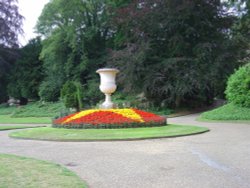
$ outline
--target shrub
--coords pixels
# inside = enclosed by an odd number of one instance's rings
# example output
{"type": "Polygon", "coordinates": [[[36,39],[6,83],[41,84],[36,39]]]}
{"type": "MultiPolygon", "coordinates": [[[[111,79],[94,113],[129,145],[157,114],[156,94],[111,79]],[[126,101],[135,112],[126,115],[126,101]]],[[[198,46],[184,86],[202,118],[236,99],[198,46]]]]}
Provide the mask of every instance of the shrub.
{"type": "Polygon", "coordinates": [[[63,101],[65,106],[68,108],[75,108],[79,111],[83,106],[82,99],[82,88],[80,83],[72,81],[67,81],[63,86],[61,90],[61,97],[63,101]]]}
{"type": "Polygon", "coordinates": [[[226,91],[225,90],[226,97],[228,100],[228,101],[240,106],[245,107],[250,107],[250,63],[245,66],[240,68],[233,74],[232,74],[228,80],[226,91]]]}
{"type": "Polygon", "coordinates": [[[54,80],[49,80],[51,81],[46,81],[42,82],[42,83],[39,88],[39,95],[42,101],[51,102],[53,102],[58,101],[60,94],[60,92],[61,84],[57,82],[54,80]]]}
{"type": "Polygon", "coordinates": [[[84,102],[89,104],[91,106],[95,106],[99,101],[104,99],[104,96],[99,89],[99,87],[100,81],[96,79],[90,79],[92,80],[88,80],[85,88],[83,89],[85,89],[84,96],[84,102]]]}
{"type": "Polygon", "coordinates": [[[74,82],[76,89],[76,95],[78,104],[78,108],[81,109],[82,109],[84,105],[83,104],[83,97],[84,99],[83,92],[83,88],[80,82],[74,82]]]}

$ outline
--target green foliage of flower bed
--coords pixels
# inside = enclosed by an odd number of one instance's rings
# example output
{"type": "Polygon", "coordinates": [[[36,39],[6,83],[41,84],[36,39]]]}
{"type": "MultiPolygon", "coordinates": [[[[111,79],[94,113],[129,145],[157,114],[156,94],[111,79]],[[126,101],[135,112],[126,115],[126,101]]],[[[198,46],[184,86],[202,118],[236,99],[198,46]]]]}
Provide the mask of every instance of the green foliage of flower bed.
{"type": "Polygon", "coordinates": [[[175,125],[169,125],[160,127],[140,128],[115,129],[68,129],[60,128],[62,129],[48,127],[25,130],[10,133],[9,135],[14,138],[33,139],[41,140],[62,141],[84,141],[107,140],[124,140],[147,139],[152,138],[173,137],[182,136],[201,133],[208,131],[208,129],[204,127],[191,126],[175,125]]]}
{"type": "Polygon", "coordinates": [[[89,124],[56,124],[52,124],[52,127],[57,128],[77,129],[113,129],[128,128],[132,128],[149,127],[155,127],[162,126],[166,125],[166,121],[164,120],[161,122],[155,122],[137,123],[129,123],[111,124],[95,124],[97,125],[89,124]]]}
{"type": "Polygon", "coordinates": [[[63,188],[83,188],[87,187],[85,183],[78,177],[74,173],[63,167],[59,165],[39,160],[11,155],[4,154],[0,154],[0,188],[40,188],[44,187],[63,188]]]}
{"type": "Polygon", "coordinates": [[[203,120],[250,120],[250,108],[240,107],[236,105],[232,104],[227,104],[223,106],[213,110],[206,112],[202,113],[200,119],[203,120]]]}

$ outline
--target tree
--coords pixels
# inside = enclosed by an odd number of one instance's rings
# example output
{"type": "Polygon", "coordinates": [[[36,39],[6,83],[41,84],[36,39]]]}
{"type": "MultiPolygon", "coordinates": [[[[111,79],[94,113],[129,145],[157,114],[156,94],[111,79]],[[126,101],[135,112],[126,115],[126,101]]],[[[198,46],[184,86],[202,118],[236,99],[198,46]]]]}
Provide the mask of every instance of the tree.
{"type": "Polygon", "coordinates": [[[35,99],[39,99],[38,92],[39,87],[43,78],[42,62],[39,59],[40,52],[42,47],[40,38],[36,38],[31,40],[30,40],[28,44],[21,49],[20,50],[20,58],[17,60],[12,68],[9,80],[8,90],[8,94],[13,97],[18,98],[22,97],[23,98],[35,99]]]}
{"type": "Polygon", "coordinates": [[[63,86],[61,90],[61,99],[63,100],[64,104],[67,108],[74,108],[78,111],[83,108],[83,93],[81,84],[78,82],[71,81],[67,81],[63,86]]]}
{"type": "MultiPolygon", "coordinates": [[[[204,0],[90,0],[84,1],[80,0],[51,0],[45,7],[38,21],[37,30],[45,39],[42,44],[41,58],[44,62],[45,78],[39,89],[40,97],[45,100],[58,100],[62,86],[69,80],[80,82],[83,87],[93,91],[90,87],[94,86],[97,78],[95,70],[106,65],[123,69],[118,79],[125,91],[137,93],[144,92],[149,100],[158,106],[167,104],[172,106],[189,105],[201,105],[211,103],[214,97],[223,95],[227,78],[241,63],[239,60],[242,56],[240,49],[243,49],[242,37],[236,37],[232,25],[237,21],[237,17],[228,13],[225,9],[224,3],[219,0],[208,1],[204,0]]],[[[86,92],[85,97],[90,97],[86,92]]],[[[98,94],[95,99],[98,100],[98,94]]]]}
{"type": "MultiPolygon", "coordinates": [[[[113,25],[116,32],[116,50],[112,52],[111,61],[111,65],[121,67],[126,75],[133,75],[136,73],[136,82],[140,84],[137,88],[145,93],[147,97],[157,105],[163,105],[165,104],[177,107],[181,105],[196,105],[209,104],[215,95],[223,93],[228,74],[229,76],[234,68],[238,66],[237,61],[237,46],[230,37],[228,33],[235,18],[224,11],[222,3],[218,0],[214,1],[196,0],[187,1],[183,0],[146,0],[142,1],[134,0],[129,5],[119,8],[116,13],[113,20],[113,25]],[[123,53],[127,58],[116,58],[118,53],[123,53]]],[[[135,77],[127,77],[126,81],[123,85],[129,82],[133,83],[135,77]]]]}
{"type": "Polygon", "coordinates": [[[0,31],[0,44],[5,46],[12,47],[18,47],[18,34],[22,33],[22,29],[21,29],[23,17],[19,14],[18,10],[18,6],[16,5],[17,1],[18,0],[0,0],[0,26],[1,24],[0,31]]]}
{"type": "Polygon", "coordinates": [[[106,26],[106,22],[107,12],[105,6],[105,0],[86,0],[88,1],[74,0],[70,1],[64,0],[51,0],[45,7],[38,21],[37,28],[38,33],[39,33],[45,37],[41,54],[41,58],[43,59],[45,72],[46,77],[44,81],[46,86],[53,85],[55,82],[58,83],[54,90],[45,91],[47,87],[41,87],[40,94],[48,94],[48,92],[53,92],[56,93],[49,96],[54,96],[53,100],[58,99],[62,85],[68,80],[73,80],[78,81],[84,84],[94,76],[96,69],[105,64],[106,46],[109,36],[108,29],[106,26]]]}
{"type": "Polygon", "coordinates": [[[0,49],[0,103],[5,102],[8,100],[7,86],[8,84],[8,75],[11,68],[14,63],[19,57],[19,50],[17,49],[12,49],[7,47],[1,46],[0,49]]]}
{"type": "Polygon", "coordinates": [[[6,101],[8,96],[7,95],[7,88],[6,90],[7,84],[7,74],[9,70],[11,65],[15,60],[18,56],[18,49],[17,51],[18,43],[18,34],[22,33],[22,29],[21,29],[23,17],[18,13],[18,8],[16,4],[17,0],[0,0],[0,103],[6,101]]]}
{"type": "Polygon", "coordinates": [[[231,1],[230,7],[236,9],[236,12],[238,16],[238,19],[236,23],[234,24],[232,29],[233,31],[234,38],[238,39],[238,40],[241,44],[242,57],[238,60],[245,62],[245,63],[249,62],[250,58],[250,52],[249,54],[250,44],[250,1],[244,0],[231,0],[230,3],[231,1]]]}

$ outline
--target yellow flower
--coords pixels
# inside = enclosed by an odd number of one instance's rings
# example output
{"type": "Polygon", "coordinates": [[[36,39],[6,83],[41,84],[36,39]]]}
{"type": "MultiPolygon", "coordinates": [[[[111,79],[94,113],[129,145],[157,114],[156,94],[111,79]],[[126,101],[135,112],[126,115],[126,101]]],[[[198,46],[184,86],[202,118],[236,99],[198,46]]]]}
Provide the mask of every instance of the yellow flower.
{"type": "Polygon", "coordinates": [[[144,122],[140,115],[136,113],[131,109],[111,109],[109,110],[115,113],[119,114],[127,118],[129,118],[140,122],[144,122]]]}
{"type": "Polygon", "coordinates": [[[63,122],[63,124],[67,123],[71,121],[85,116],[96,112],[111,112],[116,113],[130,119],[132,119],[139,122],[144,122],[144,121],[140,115],[136,113],[133,109],[128,109],[128,108],[126,109],[97,109],[85,110],[75,114],[75,115],[67,119],[63,122]]]}
{"type": "Polygon", "coordinates": [[[100,110],[95,109],[92,109],[90,110],[85,110],[77,113],[73,116],[65,120],[63,123],[64,124],[72,120],[74,120],[87,115],[93,113],[100,110]]]}

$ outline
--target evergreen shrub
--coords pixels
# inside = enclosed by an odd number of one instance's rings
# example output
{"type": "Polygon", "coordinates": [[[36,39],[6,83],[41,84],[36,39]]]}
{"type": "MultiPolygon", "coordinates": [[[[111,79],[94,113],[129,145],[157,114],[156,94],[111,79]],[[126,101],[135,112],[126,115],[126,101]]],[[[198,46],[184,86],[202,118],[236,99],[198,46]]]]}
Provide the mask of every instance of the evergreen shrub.
{"type": "Polygon", "coordinates": [[[60,84],[59,84],[53,80],[48,80],[50,81],[46,81],[42,82],[42,83],[39,88],[39,95],[42,101],[50,102],[54,102],[59,100],[58,99],[60,95],[60,86],[61,88],[60,84]]]}
{"type": "Polygon", "coordinates": [[[244,107],[250,107],[250,63],[247,64],[247,65],[240,68],[233,74],[229,77],[226,90],[225,92],[227,100],[239,106],[244,107]]]}
{"type": "Polygon", "coordinates": [[[79,111],[83,106],[82,99],[83,97],[82,92],[83,94],[82,88],[80,83],[72,81],[67,81],[63,86],[61,90],[61,97],[65,106],[68,108],[75,108],[79,111]]]}

